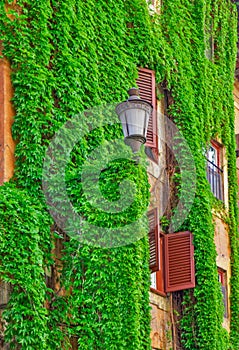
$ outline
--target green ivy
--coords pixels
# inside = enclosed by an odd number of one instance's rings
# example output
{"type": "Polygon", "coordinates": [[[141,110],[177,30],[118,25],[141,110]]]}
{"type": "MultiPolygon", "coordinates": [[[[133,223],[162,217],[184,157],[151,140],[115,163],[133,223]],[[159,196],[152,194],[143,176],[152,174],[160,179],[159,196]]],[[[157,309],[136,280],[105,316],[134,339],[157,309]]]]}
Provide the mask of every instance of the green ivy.
{"type": "Polygon", "coordinates": [[[0,258],[1,264],[0,271],[1,279],[8,283],[13,288],[8,306],[3,315],[8,325],[5,334],[5,341],[10,343],[15,350],[16,343],[21,344],[22,348],[28,349],[32,348],[45,349],[50,337],[48,325],[48,311],[44,306],[47,294],[47,290],[45,282],[44,267],[52,263],[50,252],[51,248],[50,231],[50,227],[51,221],[42,204],[31,197],[28,192],[18,188],[13,184],[6,184],[1,187],[0,212],[1,231],[0,244],[0,258]]]}

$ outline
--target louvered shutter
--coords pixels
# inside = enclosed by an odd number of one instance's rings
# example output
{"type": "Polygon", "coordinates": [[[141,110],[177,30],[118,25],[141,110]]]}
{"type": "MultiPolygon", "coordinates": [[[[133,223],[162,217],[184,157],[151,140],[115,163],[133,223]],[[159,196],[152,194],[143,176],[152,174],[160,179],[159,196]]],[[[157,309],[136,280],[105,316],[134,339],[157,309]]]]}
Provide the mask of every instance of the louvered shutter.
{"type": "Polygon", "coordinates": [[[165,280],[166,284],[165,288],[166,292],[172,292],[195,287],[195,280],[194,257],[194,250],[192,241],[193,237],[191,232],[187,231],[186,232],[182,232],[164,235],[165,251],[165,280]]]}
{"type": "Polygon", "coordinates": [[[156,108],[156,104],[155,81],[155,75],[154,71],[148,69],[142,68],[138,70],[138,77],[137,82],[136,80],[139,90],[139,94],[141,98],[149,102],[153,105],[153,112],[150,118],[148,128],[147,135],[147,139],[146,146],[153,148],[157,150],[157,120],[156,115],[157,117],[156,108]]]}
{"type": "Polygon", "coordinates": [[[159,271],[156,272],[157,286],[157,292],[161,293],[160,294],[165,296],[166,295],[165,293],[164,270],[164,258],[163,260],[164,254],[164,245],[163,236],[160,232],[159,235],[159,271]]]}
{"type": "Polygon", "coordinates": [[[158,213],[157,208],[154,208],[154,209],[148,212],[149,228],[149,242],[150,256],[150,260],[149,265],[152,272],[155,272],[159,270],[159,239],[158,218],[158,213]]]}

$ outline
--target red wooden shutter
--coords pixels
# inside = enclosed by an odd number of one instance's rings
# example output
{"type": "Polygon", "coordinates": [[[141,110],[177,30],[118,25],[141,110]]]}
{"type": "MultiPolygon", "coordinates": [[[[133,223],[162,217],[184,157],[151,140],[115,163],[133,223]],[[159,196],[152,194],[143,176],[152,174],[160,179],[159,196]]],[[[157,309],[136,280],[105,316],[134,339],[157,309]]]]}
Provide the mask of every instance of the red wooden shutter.
{"type": "Polygon", "coordinates": [[[150,260],[149,265],[152,272],[155,272],[159,270],[159,239],[158,218],[158,213],[157,208],[154,208],[154,209],[148,212],[149,228],[149,242],[150,256],[150,260]]]}
{"type": "Polygon", "coordinates": [[[194,258],[194,250],[192,242],[193,237],[191,232],[187,231],[186,232],[182,232],[164,235],[165,245],[165,274],[166,284],[165,288],[166,292],[172,292],[195,287],[195,281],[194,258]]]}
{"type": "Polygon", "coordinates": [[[146,146],[156,149],[158,148],[157,145],[157,121],[156,104],[155,81],[155,75],[154,71],[148,69],[142,68],[140,68],[138,72],[138,77],[137,82],[136,80],[139,90],[139,94],[141,98],[149,102],[153,105],[153,112],[150,118],[148,128],[147,135],[147,139],[146,146]]]}
{"type": "Polygon", "coordinates": [[[157,292],[161,293],[160,294],[165,296],[166,295],[165,291],[164,274],[164,242],[163,238],[161,234],[159,234],[159,263],[159,269],[156,273],[157,292]]]}

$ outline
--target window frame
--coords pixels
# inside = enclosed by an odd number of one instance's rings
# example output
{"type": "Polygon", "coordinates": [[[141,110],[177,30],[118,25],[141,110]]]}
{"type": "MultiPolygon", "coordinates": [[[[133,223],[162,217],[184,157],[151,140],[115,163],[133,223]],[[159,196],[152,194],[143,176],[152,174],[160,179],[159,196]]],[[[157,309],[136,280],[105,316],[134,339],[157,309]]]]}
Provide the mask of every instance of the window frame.
{"type": "Polygon", "coordinates": [[[165,271],[164,252],[164,242],[162,234],[159,231],[159,241],[158,239],[159,245],[159,260],[160,258],[159,270],[157,271],[151,271],[151,274],[155,274],[156,280],[156,288],[152,287],[152,285],[150,285],[150,291],[154,293],[162,296],[166,296],[167,295],[165,289],[165,271]]]}
{"type": "Polygon", "coordinates": [[[224,202],[225,200],[224,175],[223,168],[223,164],[222,160],[223,160],[222,154],[223,150],[223,146],[218,142],[214,140],[212,140],[209,147],[212,147],[216,152],[217,158],[216,156],[216,161],[215,163],[209,159],[209,148],[206,154],[207,161],[206,174],[211,190],[211,191],[215,197],[216,198],[224,202]]]}
{"type": "Polygon", "coordinates": [[[227,271],[219,267],[217,267],[218,276],[218,280],[219,282],[221,287],[222,297],[224,308],[224,312],[223,317],[225,318],[229,318],[229,312],[228,295],[228,290],[227,275],[227,271]]]}

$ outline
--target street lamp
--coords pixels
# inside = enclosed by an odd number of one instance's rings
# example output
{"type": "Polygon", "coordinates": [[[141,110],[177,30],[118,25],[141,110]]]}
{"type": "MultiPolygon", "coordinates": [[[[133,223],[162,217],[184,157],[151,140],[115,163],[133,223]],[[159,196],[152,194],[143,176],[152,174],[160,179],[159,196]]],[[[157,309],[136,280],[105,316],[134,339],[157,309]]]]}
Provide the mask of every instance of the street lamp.
{"type": "Polygon", "coordinates": [[[122,124],[125,144],[131,147],[133,153],[137,153],[139,150],[141,145],[146,142],[146,137],[149,119],[152,113],[153,109],[152,105],[148,102],[139,98],[138,88],[131,88],[128,92],[129,96],[127,100],[118,104],[116,107],[116,112],[122,124]]]}

